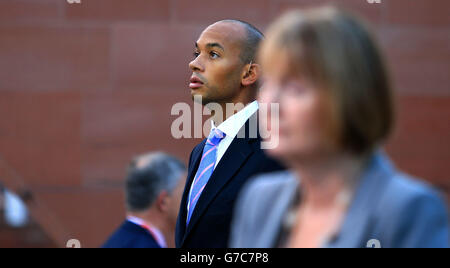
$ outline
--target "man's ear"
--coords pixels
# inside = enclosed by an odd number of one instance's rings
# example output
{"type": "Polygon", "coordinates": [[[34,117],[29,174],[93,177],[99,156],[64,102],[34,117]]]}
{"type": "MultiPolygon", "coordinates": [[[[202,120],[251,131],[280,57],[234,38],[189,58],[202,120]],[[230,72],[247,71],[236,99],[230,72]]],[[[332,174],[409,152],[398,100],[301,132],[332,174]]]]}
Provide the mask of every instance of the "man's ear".
{"type": "Polygon", "coordinates": [[[243,71],[242,78],[241,82],[243,86],[249,86],[255,83],[260,77],[261,72],[261,68],[259,64],[254,63],[250,63],[245,66],[243,71]]]}
{"type": "Polygon", "coordinates": [[[167,212],[169,208],[170,198],[170,196],[167,191],[162,191],[158,196],[156,202],[158,210],[159,210],[162,212],[167,212]]]}

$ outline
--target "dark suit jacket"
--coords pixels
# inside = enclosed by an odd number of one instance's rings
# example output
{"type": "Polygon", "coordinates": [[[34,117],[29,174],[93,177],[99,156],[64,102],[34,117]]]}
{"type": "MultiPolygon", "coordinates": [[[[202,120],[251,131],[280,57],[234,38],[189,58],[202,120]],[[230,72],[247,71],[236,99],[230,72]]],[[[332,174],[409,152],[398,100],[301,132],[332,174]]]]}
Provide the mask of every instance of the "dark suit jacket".
{"type": "Polygon", "coordinates": [[[145,229],[127,220],[121,226],[108,240],[103,246],[103,248],[160,248],[160,247],[155,240],[151,234],[145,229]]]}
{"type": "Polygon", "coordinates": [[[250,118],[240,131],[245,131],[245,138],[235,138],[216,167],[195,208],[189,225],[186,229],[187,205],[190,188],[200,163],[201,158],[206,139],[196,146],[192,152],[190,157],[187,181],[182,200],[176,228],[176,243],[177,247],[186,248],[226,248],[228,244],[233,208],[237,197],[242,187],[247,181],[250,178],[257,174],[265,173],[284,169],[280,164],[266,155],[261,148],[261,139],[259,133],[257,133],[257,138],[252,138],[249,134],[250,118]]]}

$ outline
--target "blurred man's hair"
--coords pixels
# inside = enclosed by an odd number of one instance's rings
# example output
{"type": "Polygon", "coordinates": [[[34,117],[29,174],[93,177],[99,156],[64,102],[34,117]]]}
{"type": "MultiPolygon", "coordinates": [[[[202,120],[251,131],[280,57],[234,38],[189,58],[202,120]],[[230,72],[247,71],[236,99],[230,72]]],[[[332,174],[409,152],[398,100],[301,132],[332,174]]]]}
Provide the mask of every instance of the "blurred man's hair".
{"type": "Polygon", "coordinates": [[[151,153],[139,156],[132,160],[129,166],[126,181],[126,203],[128,211],[135,212],[140,212],[150,208],[162,191],[165,191],[170,194],[176,187],[186,169],[185,165],[176,158],[161,152],[151,153]]]}

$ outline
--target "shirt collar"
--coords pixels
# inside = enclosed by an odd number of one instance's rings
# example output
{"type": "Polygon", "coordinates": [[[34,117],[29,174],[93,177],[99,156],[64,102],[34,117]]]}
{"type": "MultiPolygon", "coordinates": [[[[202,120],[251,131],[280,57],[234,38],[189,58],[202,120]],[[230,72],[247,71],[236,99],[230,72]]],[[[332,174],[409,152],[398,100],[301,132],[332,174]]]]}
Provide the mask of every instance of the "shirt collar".
{"type": "Polygon", "coordinates": [[[127,220],[149,231],[150,233],[159,245],[163,248],[167,248],[167,245],[164,236],[161,231],[152,225],[137,217],[131,216],[129,216],[128,215],[127,220]]]}
{"type": "Polygon", "coordinates": [[[216,127],[214,122],[215,121],[211,120],[211,129],[217,128],[218,129],[225,133],[227,138],[234,138],[238,133],[242,127],[253,114],[259,109],[259,105],[257,101],[254,101],[246,106],[246,107],[237,113],[233,115],[223,122],[223,123],[216,127]]]}

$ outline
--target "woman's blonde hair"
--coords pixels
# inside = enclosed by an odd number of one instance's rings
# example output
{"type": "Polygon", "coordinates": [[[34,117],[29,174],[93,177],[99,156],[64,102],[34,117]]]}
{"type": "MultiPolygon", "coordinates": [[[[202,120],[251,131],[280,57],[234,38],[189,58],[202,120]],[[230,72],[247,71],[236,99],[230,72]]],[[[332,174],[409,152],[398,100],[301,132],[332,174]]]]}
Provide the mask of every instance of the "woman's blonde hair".
{"type": "Polygon", "coordinates": [[[319,88],[324,88],[331,102],[332,115],[330,119],[335,127],[334,132],[338,143],[345,149],[357,154],[370,153],[380,143],[388,137],[393,126],[394,116],[394,107],[390,80],[384,60],[373,37],[368,29],[362,21],[353,15],[334,7],[323,7],[300,11],[294,11],[286,14],[279,19],[269,28],[266,41],[262,45],[259,55],[264,71],[271,72],[271,66],[274,61],[283,57],[288,60],[287,70],[294,76],[301,76],[307,79],[319,88]]]}

